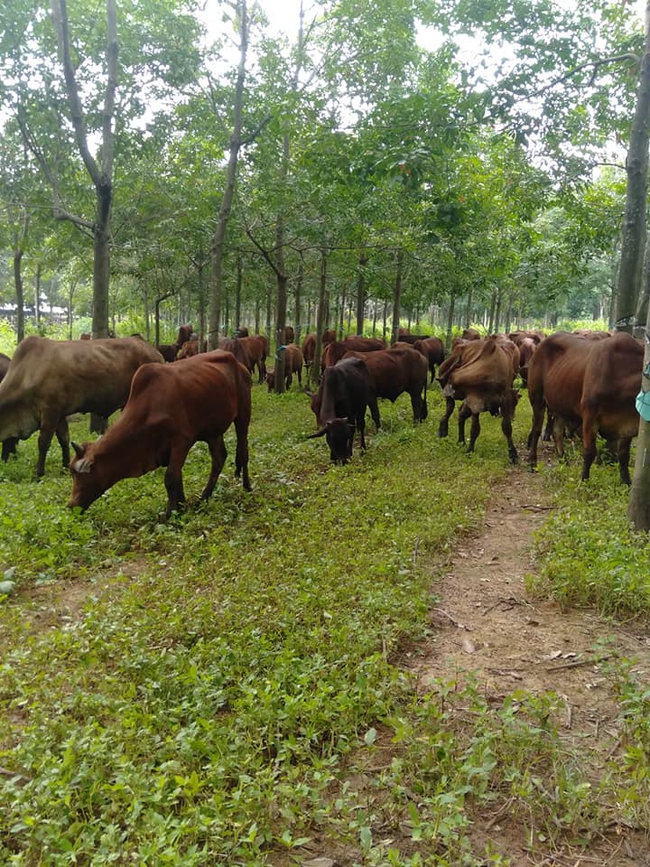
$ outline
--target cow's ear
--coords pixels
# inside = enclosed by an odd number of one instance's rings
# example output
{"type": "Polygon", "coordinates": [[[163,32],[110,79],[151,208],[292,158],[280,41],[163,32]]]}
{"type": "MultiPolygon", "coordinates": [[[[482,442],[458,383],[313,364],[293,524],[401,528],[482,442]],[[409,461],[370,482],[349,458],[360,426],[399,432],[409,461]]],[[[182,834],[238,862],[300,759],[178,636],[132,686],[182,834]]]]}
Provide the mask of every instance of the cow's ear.
{"type": "Polygon", "coordinates": [[[81,446],[76,443],[73,441],[71,441],[71,444],[74,450],[77,457],[78,458],[79,458],[83,457],[85,450],[85,446],[81,446]]]}
{"type": "Polygon", "coordinates": [[[80,457],[79,459],[73,462],[71,466],[74,471],[80,474],[90,473],[94,462],[93,458],[80,457]]]}

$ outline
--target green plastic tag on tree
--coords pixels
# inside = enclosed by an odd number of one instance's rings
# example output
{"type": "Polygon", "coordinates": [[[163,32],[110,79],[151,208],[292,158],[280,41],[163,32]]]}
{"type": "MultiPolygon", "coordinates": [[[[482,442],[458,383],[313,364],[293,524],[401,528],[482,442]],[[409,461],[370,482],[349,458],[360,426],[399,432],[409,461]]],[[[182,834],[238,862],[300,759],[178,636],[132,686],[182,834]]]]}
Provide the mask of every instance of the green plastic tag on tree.
{"type": "Polygon", "coordinates": [[[636,398],[636,408],[641,417],[645,421],[650,422],[650,391],[647,392],[639,391],[639,393],[636,398]]]}

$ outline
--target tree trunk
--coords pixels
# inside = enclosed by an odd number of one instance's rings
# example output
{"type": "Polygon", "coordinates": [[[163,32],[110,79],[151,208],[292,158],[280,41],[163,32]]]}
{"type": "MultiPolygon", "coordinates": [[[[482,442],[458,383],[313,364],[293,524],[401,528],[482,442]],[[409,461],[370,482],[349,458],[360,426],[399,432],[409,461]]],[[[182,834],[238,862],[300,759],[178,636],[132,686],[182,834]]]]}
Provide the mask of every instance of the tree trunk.
{"type": "Polygon", "coordinates": [[[468,292],[466,308],[465,327],[468,328],[471,326],[472,316],[473,286],[473,285],[470,285],[468,292]]]}
{"type": "Polygon", "coordinates": [[[18,248],[14,250],[13,261],[13,266],[15,293],[17,309],[17,343],[24,339],[25,333],[24,306],[24,296],[22,272],[22,268],[23,250],[18,248]]]}
{"type": "Polygon", "coordinates": [[[299,266],[295,294],[295,315],[294,320],[295,342],[296,344],[300,345],[301,329],[301,299],[303,280],[303,264],[301,260],[299,266]]]}
{"type": "Polygon", "coordinates": [[[110,219],[112,203],[112,183],[108,181],[97,189],[97,213],[94,236],[93,293],[92,338],[108,338],[110,259],[110,219]]]}
{"type": "Polygon", "coordinates": [[[242,323],[241,320],[241,297],[242,293],[243,271],[241,254],[237,258],[236,288],[235,295],[235,323],[234,321],[235,328],[239,328],[242,323]]]}
{"type": "Polygon", "coordinates": [[[327,261],[328,251],[322,248],[321,252],[318,301],[316,317],[316,343],[315,347],[314,358],[311,369],[311,382],[315,387],[319,383],[322,352],[322,338],[326,323],[326,312],[327,296],[326,292],[327,278],[327,261]]]}
{"type": "Polygon", "coordinates": [[[212,246],[212,262],[210,288],[210,304],[208,341],[210,350],[217,347],[219,338],[221,311],[221,302],[223,291],[223,263],[225,240],[228,222],[230,217],[237,175],[238,158],[242,143],[243,103],[246,72],[246,60],[248,44],[248,29],[247,0],[237,0],[235,11],[240,38],[238,70],[235,91],[233,129],[230,139],[229,156],[226,172],[226,181],[212,246]]]}
{"type": "Polygon", "coordinates": [[[404,253],[402,247],[397,251],[396,264],[396,269],[393,299],[392,325],[391,344],[396,342],[399,338],[401,299],[403,272],[404,253]]]}
{"type": "Polygon", "coordinates": [[[34,306],[35,314],[35,325],[38,330],[40,324],[40,297],[41,283],[42,265],[39,261],[36,268],[34,290],[35,302],[34,306]]]}
{"type": "Polygon", "coordinates": [[[627,182],[625,215],[622,230],[621,258],[614,318],[614,329],[632,333],[634,325],[634,316],[641,287],[646,229],[646,213],[648,161],[648,147],[650,120],[650,0],[646,3],[645,39],[644,54],[642,59],[636,105],[626,164],[627,182]]]}
{"type": "Polygon", "coordinates": [[[450,296],[447,325],[446,340],[446,348],[448,352],[451,346],[454,313],[455,307],[455,290],[452,288],[450,296]]]}
{"type": "Polygon", "coordinates": [[[356,332],[357,336],[363,336],[366,293],[365,288],[365,278],[366,274],[365,270],[368,260],[367,254],[361,253],[359,260],[359,264],[357,288],[356,309],[356,332]]]}

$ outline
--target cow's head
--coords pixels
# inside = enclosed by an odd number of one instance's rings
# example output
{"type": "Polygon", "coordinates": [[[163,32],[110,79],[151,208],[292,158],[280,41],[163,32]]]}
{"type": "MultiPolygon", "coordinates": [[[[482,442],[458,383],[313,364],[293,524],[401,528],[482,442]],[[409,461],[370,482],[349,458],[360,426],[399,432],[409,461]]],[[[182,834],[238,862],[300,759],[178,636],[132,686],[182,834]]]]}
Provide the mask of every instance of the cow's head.
{"type": "Polygon", "coordinates": [[[313,438],[325,436],[329,447],[331,460],[335,463],[345,464],[351,458],[354,432],[354,425],[351,425],[347,417],[343,418],[336,418],[329,421],[314,434],[311,435],[307,438],[313,438]]]}
{"type": "Polygon", "coordinates": [[[275,375],[274,371],[268,371],[266,375],[266,380],[269,393],[273,391],[274,389],[275,375]]]}
{"type": "Polygon", "coordinates": [[[110,485],[105,484],[101,474],[97,470],[91,448],[91,444],[87,443],[81,445],[71,442],[76,455],[70,463],[69,468],[73,478],[73,485],[71,494],[68,504],[71,508],[77,506],[85,511],[110,485]]]}

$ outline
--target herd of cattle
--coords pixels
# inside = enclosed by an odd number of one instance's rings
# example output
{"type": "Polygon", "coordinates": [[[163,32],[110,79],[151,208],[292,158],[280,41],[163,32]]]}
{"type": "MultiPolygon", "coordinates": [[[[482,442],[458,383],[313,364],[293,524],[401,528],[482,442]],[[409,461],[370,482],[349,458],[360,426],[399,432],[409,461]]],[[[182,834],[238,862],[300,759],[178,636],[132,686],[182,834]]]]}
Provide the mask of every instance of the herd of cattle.
{"type": "MultiPolygon", "coordinates": [[[[206,353],[189,325],[180,327],[176,343],[155,348],[140,337],[55,342],[35,335],[20,342],[11,360],[0,353],[0,438],[3,461],[16,451],[17,441],[39,431],[36,477],[43,477],[46,456],[54,434],[61,447],[63,463],[72,473],[73,487],[69,505],[85,509],[120,479],[139,476],[157,467],[166,466],[167,516],[184,502],[182,467],[194,442],[205,441],[211,456],[211,471],[201,499],[209,498],[226,459],[224,433],[233,424],[236,432],[236,473],[249,491],[248,442],[253,374],[273,390],[273,372],[267,372],[268,341],[241,328],[234,338],[220,341],[220,348],[206,353]],[[73,446],[75,454],[71,461],[68,415],[89,412],[106,419],[118,408],[124,409],[117,421],[96,442],[73,446]]],[[[583,445],[582,479],[587,479],[596,453],[596,438],[600,434],[617,453],[621,480],[629,484],[630,444],[639,427],[635,399],[640,388],[643,359],[643,345],[626,333],[593,332],[545,334],[524,330],[483,338],[472,328],[455,340],[447,358],[441,339],[400,331],[399,341],[388,348],[383,340],[359,337],[336,340],[333,330],[323,333],[320,385],[310,398],[318,429],[311,437],[325,437],[333,462],[346,463],[351,456],[356,431],[365,450],[365,416],[368,408],[376,428],[380,426],[378,397],[395,401],[400,394],[409,394],[415,423],[427,419],[427,385],[437,375],[447,404],[438,435],[445,436],[457,400],[459,442],[465,443],[465,422],[471,418],[468,452],[473,450],[480,431],[480,414],[487,412],[500,417],[511,463],[519,459],[512,438],[512,423],[519,394],[514,385],[517,374],[527,389],[534,417],[528,444],[531,469],[537,466],[537,445],[547,416],[546,430],[562,456],[565,435],[581,434],[583,445]]],[[[300,347],[293,342],[293,329],[288,327],[283,347],[286,388],[315,362],[316,334],[308,334],[300,347]]]]}

